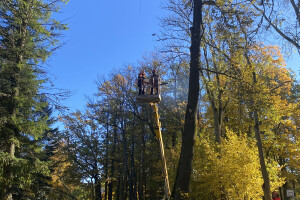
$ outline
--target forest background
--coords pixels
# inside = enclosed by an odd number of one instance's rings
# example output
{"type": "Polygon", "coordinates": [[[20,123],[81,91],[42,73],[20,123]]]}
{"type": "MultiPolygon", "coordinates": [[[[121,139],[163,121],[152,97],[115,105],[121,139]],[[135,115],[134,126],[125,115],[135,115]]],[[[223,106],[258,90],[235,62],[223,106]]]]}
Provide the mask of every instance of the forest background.
{"type": "Polygon", "coordinates": [[[56,21],[51,21],[50,12],[57,12],[60,1],[45,1],[44,5],[36,1],[5,1],[1,3],[1,115],[0,182],[2,199],[161,199],[164,194],[164,180],[157,141],[154,136],[152,113],[150,107],[135,102],[137,73],[142,70],[150,74],[153,68],[157,69],[162,78],[169,85],[162,87],[162,101],[159,106],[171,185],[174,199],[262,199],[270,199],[271,191],[277,191],[283,199],[288,199],[285,192],[291,188],[299,194],[299,83],[297,79],[299,55],[297,9],[293,10],[293,2],[276,2],[202,1],[202,25],[199,30],[201,62],[197,71],[200,84],[197,108],[185,110],[188,102],[190,59],[189,48],[193,30],[195,2],[170,0],[163,3],[159,1],[105,2],[91,1],[89,5],[72,1],[53,17],[56,21]],[[185,180],[178,178],[177,166],[184,148],[180,140],[184,133],[185,113],[194,113],[196,128],[190,140],[194,141],[192,147],[193,154],[188,156],[193,164],[192,170],[185,180]],[[282,29],[284,34],[279,35],[272,25],[282,29]],[[268,17],[263,16],[260,7],[263,6],[268,17]],[[258,134],[262,140],[260,154],[258,134]],[[187,189],[180,186],[188,180],[187,189]],[[32,18],[28,17],[29,10],[33,10],[32,18]],[[291,72],[286,68],[292,68],[297,74],[291,72]],[[275,7],[284,3],[285,7],[275,7]]]}

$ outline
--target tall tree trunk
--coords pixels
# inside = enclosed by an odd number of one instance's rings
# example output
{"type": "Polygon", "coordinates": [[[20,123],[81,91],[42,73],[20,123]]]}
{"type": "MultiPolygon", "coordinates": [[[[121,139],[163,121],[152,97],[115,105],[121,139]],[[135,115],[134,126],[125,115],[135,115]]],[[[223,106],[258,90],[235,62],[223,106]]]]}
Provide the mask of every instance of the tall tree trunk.
{"type": "MultiPolygon", "coordinates": [[[[15,62],[16,60],[16,62],[13,67],[13,73],[10,79],[11,79],[12,90],[12,94],[10,98],[10,102],[8,107],[8,111],[12,119],[16,117],[17,108],[17,104],[16,100],[19,96],[20,78],[20,69],[18,65],[23,63],[23,54],[22,50],[25,44],[25,35],[27,31],[26,29],[27,23],[26,25],[23,19],[22,21],[22,25],[20,28],[20,33],[21,31],[23,37],[20,40],[18,45],[21,50],[19,55],[17,55],[15,62]]],[[[5,200],[13,200],[13,188],[11,183],[12,183],[14,175],[11,169],[12,162],[14,162],[16,148],[15,143],[15,138],[19,132],[19,131],[15,124],[14,125],[12,121],[6,125],[10,131],[8,150],[10,157],[10,161],[3,167],[7,166],[4,170],[7,180],[7,184],[5,187],[4,193],[3,195],[5,200]]]]}
{"type": "MultiPolygon", "coordinates": [[[[283,186],[279,188],[279,189],[281,200],[287,200],[286,191],[286,189],[287,181],[283,186]]],[[[279,158],[279,165],[284,167],[281,168],[281,172],[284,174],[286,171],[286,165],[285,167],[286,161],[285,163],[284,157],[283,159],[280,155],[279,158]]]]}
{"type": "Polygon", "coordinates": [[[279,192],[281,199],[282,200],[287,200],[283,197],[282,188],[283,187],[279,187],[279,192]]]}
{"type": "MultiPolygon", "coordinates": [[[[120,176],[120,200],[125,200],[125,172],[124,168],[125,170],[125,165],[124,160],[125,160],[123,157],[123,165],[121,171],[122,169],[120,176]]],[[[125,156],[124,153],[123,156],[125,156]]]]}
{"type": "Polygon", "coordinates": [[[218,99],[219,103],[218,108],[215,102],[215,98],[212,91],[209,88],[208,84],[205,84],[207,93],[208,95],[211,106],[214,116],[214,126],[215,142],[218,142],[216,143],[221,144],[221,133],[223,120],[222,118],[224,111],[223,107],[222,109],[222,104],[221,95],[218,95],[218,99]]]}
{"type": "MultiPolygon", "coordinates": [[[[252,96],[250,100],[250,105],[254,119],[254,125],[255,137],[257,142],[257,146],[259,155],[259,159],[261,168],[262,175],[264,182],[262,186],[263,191],[264,193],[264,199],[267,200],[272,200],[271,192],[270,187],[270,182],[265,161],[265,157],[263,149],[262,141],[260,133],[260,124],[257,106],[253,96],[252,96]]],[[[257,81],[256,72],[255,72],[248,55],[248,52],[245,52],[245,57],[249,66],[253,69],[252,73],[253,87],[253,89],[257,83],[257,81]]],[[[252,93],[255,94],[254,88],[252,93]]]]}
{"type": "Polygon", "coordinates": [[[13,180],[13,172],[11,170],[11,165],[15,156],[15,143],[12,141],[9,145],[9,153],[11,161],[9,161],[7,165],[6,163],[4,166],[4,177],[6,174],[7,185],[5,187],[3,197],[4,200],[13,200],[13,195],[12,197],[13,191],[13,190],[11,186],[8,184],[11,183],[13,180]]]}
{"type": "Polygon", "coordinates": [[[221,144],[221,115],[220,117],[221,113],[219,112],[220,110],[215,107],[213,110],[214,116],[214,125],[215,137],[215,141],[219,144],[221,144]]]}
{"type": "Polygon", "coordinates": [[[132,137],[131,154],[131,180],[132,184],[131,182],[132,190],[132,198],[130,199],[136,200],[137,198],[137,182],[135,166],[135,139],[133,135],[132,137]]]}
{"type": "Polygon", "coordinates": [[[107,200],[108,196],[108,178],[109,180],[108,171],[109,155],[109,130],[108,121],[109,117],[109,113],[108,111],[107,116],[106,128],[105,149],[106,147],[105,152],[105,162],[104,166],[105,174],[106,181],[105,182],[105,190],[104,199],[107,200]]]}
{"type": "MultiPolygon", "coordinates": [[[[118,137],[117,139],[117,130],[115,126],[114,128],[114,132],[112,148],[111,162],[110,179],[112,179],[114,176],[115,154],[118,137]]],[[[108,200],[112,200],[113,196],[113,184],[114,180],[111,180],[110,180],[108,184],[108,200]]]]}
{"type": "Polygon", "coordinates": [[[297,199],[296,195],[297,197],[296,190],[296,185],[295,180],[292,180],[292,186],[294,191],[294,195],[297,199]]]}
{"type": "Polygon", "coordinates": [[[127,144],[126,131],[124,130],[122,130],[122,134],[123,152],[123,164],[122,168],[121,185],[121,200],[126,200],[128,192],[128,182],[129,174],[128,165],[127,160],[128,162],[127,148],[127,144]]]}
{"type": "MultiPolygon", "coordinates": [[[[122,176],[121,178],[121,172],[117,178],[117,185],[115,198],[116,200],[120,200],[121,192],[121,180],[122,176]]],[[[118,170],[120,173],[121,167],[118,167],[119,170],[118,170]]]]}
{"type": "Polygon", "coordinates": [[[101,182],[97,174],[95,176],[95,200],[100,200],[102,199],[101,194],[102,196],[101,191],[101,182]]]}
{"type": "Polygon", "coordinates": [[[142,130],[141,134],[141,138],[142,148],[140,160],[141,165],[140,172],[140,177],[138,185],[139,185],[139,200],[143,200],[145,199],[146,189],[146,170],[145,161],[146,149],[146,145],[144,135],[145,131],[144,129],[144,125],[142,124],[141,130],[142,130]]]}
{"type": "MultiPolygon", "coordinates": [[[[133,184],[133,179],[132,166],[132,162],[135,162],[133,161],[134,159],[132,157],[132,148],[131,150],[130,159],[131,163],[130,161],[131,164],[130,169],[131,169],[129,173],[129,169],[127,170],[127,174],[129,181],[129,199],[134,199],[133,188],[134,187],[133,184]]],[[[133,144],[133,142],[131,145],[131,149],[133,144]]]]}
{"type": "MultiPolygon", "coordinates": [[[[202,69],[200,69],[200,74],[205,83],[205,86],[206,90],[210,103],[214,116],[214,124],[215,142],[218,142],[216,143],[221,144],[221,139],[222,119],[224,111],[223,107],[222,98],[222,89],[220,89],[220,79],[218,74],[216,73],[216,78],[217,82],[218,90],[218,99],[216,99],[214,93],[211,89],[209,82],[206,81],[206,78],[202,69]]],[[[207,52],[206,48],[203,48],[203,53],[206,63],[208,69],[209,67],[209,60],[207,56],[207,52]]],[[[207,76],[209,81],[211,81],[210,72],[207,72],[207,76]]],[[[215,70],[217,73],[218,70],[215,63],[214,62],[215,70]]]]}
{"type": "Polygon", "coordinates": [[[182,137],[182,144],[180,157],[172,196],[175,199],[182,199],[181,194],[189,192],[189,188],[190,180],[192,169],[193,151],[194,145],[194,137],[196,132],[197,116],[197,111],[199,92],[199,77],[200,55],[201,32],[202,16],[202,0],[194,0],[193,17],[193,27],[191,27],[191,43],[190,52],[191,56],[189,78],[188,102],[186,110],[185,117],[184,131],[182,137]]]}
{"type": "MultiPolygon", "coordinates": [[[[258,148],[260,164],[264,183],[262,187],[263,188],[264,196],[265,200],[272,200],[270,188],[270,182],[265,161],[265,157],[264,155],[261,137],[260,132],[260,125],[258,113],[256,106],[253,99],[251,101],[251,106],[253,110],[253,114],[255,122],[254,128],[255,132],[255,136],[257,141],[257,148],[258,148]]],[[[253,81],[255,85],[257,82],[256,77],[256,73],[254,72],[252,72],[253,76],[253,81]]]]}
{"type": "Polygon", "coordinates": [[[106,174],[106,178],[105,187],[104,196],[104,200],[107,200],[108,198],[108,184],[107,179],[108,181],[107,171],[106,174]]]}
{"type": "Polygon", "coordinates": [[[287,191],[288,187],[287,189],[288,184],[286,182],[285,185],[284,183],[282,187],[283,189],[283,194],[282,198],[285,200],[289,199],[288,198],[287,195],[287,191]]]}
{"type": "MultiPolygon", "coordinates": [[[[117,185],[115,198],[116,200],[120,200],[121,199],[121,195],[122,191],[121,192],[122,186],[121,188],[122,180],[122,176],[121,157],[119,158],[118,156],[117,165],[117,185]]],[[[121,152],[120,143],[119,141],[116,147],[117,147],[117,152],[121,152]]]]}

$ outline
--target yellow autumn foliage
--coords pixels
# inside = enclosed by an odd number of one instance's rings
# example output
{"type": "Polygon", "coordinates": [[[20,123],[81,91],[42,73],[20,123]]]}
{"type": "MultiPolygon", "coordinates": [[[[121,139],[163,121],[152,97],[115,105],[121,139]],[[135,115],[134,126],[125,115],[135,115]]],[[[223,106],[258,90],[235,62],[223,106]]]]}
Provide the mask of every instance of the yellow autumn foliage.
{"type": "MultiPolygon", "coordinates": [[[[234,132],[226,130],[227,139],[223,139],[222,144],[218,145],[211,141],[208,137],[204,136],[201,137],[196,140],[193,177],[191,186],[192,190],[193,199],[220,199],[220,197],[226,197],[226,199],[242,200],[249,199],[260,199],[263,194],[262,187],[263,181],[260,169],[257,148],[254,140],[249,138],[245,135],[241,136],[237,136],[234,132]]],[[[275,188],[283,184],[282,180],[277,177],[280,169],[276,163],[268,163],[270,178],[272,181],[272,188],[275,188]]]]}
{"type": "Polygon", "coordinates": [[[75,174],[72,174],[72,170],[70,170],[71,164],[67,159],[68,155],[64,152],[63,148],[65,148],[66,144],[62,141],[58,144],[58,148],[54,150],[54,155],[50,157],[51,162],[52,162],[51,166],[53,170],[51,174],[51,180],[48,181],[49,185],[51,185],[52,189],[49,194],[50,198],[53,199],[68,199],[68,197],[64,197],[65,194],[71,194],[75,192],[77,190],[79,190],[78,179],[75,174]]]}

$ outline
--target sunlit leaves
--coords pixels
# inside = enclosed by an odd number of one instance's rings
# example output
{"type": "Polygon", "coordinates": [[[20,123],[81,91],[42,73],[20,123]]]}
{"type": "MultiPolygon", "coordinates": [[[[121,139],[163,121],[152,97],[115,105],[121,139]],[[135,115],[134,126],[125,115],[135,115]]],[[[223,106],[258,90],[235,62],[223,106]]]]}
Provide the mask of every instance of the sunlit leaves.
{"type": "Polygon", "coordinates": [[[246,135],[238,136],[234,133],[230,131],[226,131],[227,139],[223,139],[222,144],[218,145],[211,141],[206,135],[199,138],[196,144],[193,179],[193,191],[192,195],[194,195],[200,199],[216,199],[223,195],[230,199],[240,199],[249,198],[258,199],[262,194],[261,186],[263,182],[262,180],[256,145],[254,141],[246,137],[246,135]]]}

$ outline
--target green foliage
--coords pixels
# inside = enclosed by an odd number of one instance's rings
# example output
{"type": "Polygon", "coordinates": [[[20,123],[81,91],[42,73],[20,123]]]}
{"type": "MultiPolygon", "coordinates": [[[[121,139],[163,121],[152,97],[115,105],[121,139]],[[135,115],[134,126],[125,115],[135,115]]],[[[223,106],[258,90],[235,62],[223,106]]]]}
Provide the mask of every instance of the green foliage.
{"type": "Polygon", "coordinates": [[[49,175],[48,162],[41,159],[42,144],[40,142],[49,128],[47,108],[48,104],[46,95],[42,95],[42,85],[47,82],[46,73],[41,66],[51,54],[53,50],[59,43],[57,38],[59,31],[65,29],[65,25],[51,18],[53,12],[58,12],[58,6],[62,1],[49,2],[40,0],[34,0],[30,1],[22,0],[6,0],[0,2],[0,81],[0,145],[0,159],[1,173],[0,178],[1,194],[0,198],[9,198],[12,194],[16,197],[25,195],[27,189],[30,190],[30,186],[36,181],[39,176],[47,177],[49,175]]]}

